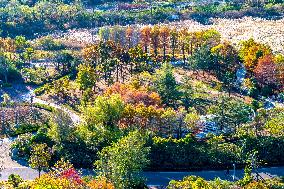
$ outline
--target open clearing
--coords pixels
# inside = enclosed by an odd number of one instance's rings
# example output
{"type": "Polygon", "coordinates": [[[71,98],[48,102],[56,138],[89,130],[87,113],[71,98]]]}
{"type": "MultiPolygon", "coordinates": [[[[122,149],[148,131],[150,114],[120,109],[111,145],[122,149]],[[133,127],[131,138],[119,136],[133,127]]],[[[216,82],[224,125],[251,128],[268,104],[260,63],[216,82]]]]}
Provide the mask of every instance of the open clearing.
{"type": "Polygon", "coordinates": [[[194,31],[202,29],[214,28],[221,33],[223,39],[231,42],[236,45],[242,40],[247,40],[250,38],[254,38],[258,42],[270,45],[274,52],[284,52],[284,18],[277,20],[267,20],[262,18],[244,17],[240,19],[226,19],[224,18],[212,19],[212,25],[203,25],[197,22],[192,20],[188,20],[177,22],[169,24],[179,27],[188,27],[189,29],[194,31]]]}

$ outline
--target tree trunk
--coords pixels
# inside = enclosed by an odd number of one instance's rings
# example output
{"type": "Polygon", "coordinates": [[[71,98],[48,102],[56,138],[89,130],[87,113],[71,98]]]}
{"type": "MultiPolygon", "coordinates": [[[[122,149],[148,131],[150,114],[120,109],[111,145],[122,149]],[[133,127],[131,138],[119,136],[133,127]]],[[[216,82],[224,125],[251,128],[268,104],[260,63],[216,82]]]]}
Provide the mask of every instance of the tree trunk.
{"type": "Polygon", "coordinates": [[[130,73],[132,77],[133,71],[133,64],[131,62],[130,67],[130,73]]]}
{"type": "Polygon", "coordinates": [[[118,83],[119,77],[119,65],[117,65],[116,70],[116,80],[118,83]]]}
{"type": "Polygon", "coordinates": [[[164,43],[163,48],[163,59],[165,62],[166,58],[166,47],[164,43]]]}
{"type": "Polygon", "coordinates": [[[106,83],[107,81],[107,71],[104,71],[104,77],[106,83]]]}
{"type": "Polygon", "coordinates": [[[191,41],[190,49],[191,57],[193,54],[193,45],[191,41]]]}
{"type": "Polygon", "coordinates": [[[123,65],[121,64],[120,68],[120,72],[123,83],[124,82],[124,78],[123,69],[123,65]]]}
{"type": "Polygon", "coordinates": [[[185,46],[183,44],[182,49],[183,58],[184,66],[186,65],[185,58],[185,46]]]}

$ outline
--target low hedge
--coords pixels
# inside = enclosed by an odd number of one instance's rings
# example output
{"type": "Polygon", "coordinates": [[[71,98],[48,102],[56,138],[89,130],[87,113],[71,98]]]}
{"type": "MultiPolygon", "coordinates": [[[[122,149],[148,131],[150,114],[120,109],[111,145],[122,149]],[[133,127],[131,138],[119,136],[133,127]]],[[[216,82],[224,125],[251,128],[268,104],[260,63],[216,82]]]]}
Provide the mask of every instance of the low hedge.
{"type": "Polygon", "coordinates": [[[12,137],[27,133],[30,133],[38,131],[38,130],[40,127],[39,125],[35,124],[22,124],[18,126],[16,127],[18,128],[16,128],[11,131],[10,131],[9,135],[12,137]]]}
{"type": "Polygon", "coordinates": [[[51,106],[44,104],[38,103],[34,103],[33,106],[37,108],[51,112],[54,112],[55,110],[55,108],[51,106]]]}

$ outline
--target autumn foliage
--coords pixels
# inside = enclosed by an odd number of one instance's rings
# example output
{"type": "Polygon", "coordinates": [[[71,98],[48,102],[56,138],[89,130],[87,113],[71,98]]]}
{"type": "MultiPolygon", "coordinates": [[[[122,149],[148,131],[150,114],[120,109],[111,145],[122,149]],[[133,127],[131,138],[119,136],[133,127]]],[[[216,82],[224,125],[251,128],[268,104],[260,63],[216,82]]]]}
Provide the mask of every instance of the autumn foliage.
{"type": "Polygon", "coordinates": [[[250,39],[250,40],[242,42],[241,48],[240,51],[240,57],[243,59],[244,65],[245,66],[247,70],[252,71],[255,69],[258,63],[258,59],[264,56],[269,55],[272,53],[270,48],[262,44],[256,42],[252,39],[250,39]]]}
{"type": "Polygon", "coordinates": [[[102,177],[94,180],[92,180],[89,184],[88,182],[88,187],[91,189],[114,189],[114,185],[108,181],[107,180],[106,178],[102,177]]]}
{"type": "Polygon", "coordinates": [[[276,66],[274,62],[273,57],[270,55],[266,55],[258,60],[258,63],[255,69],[254,68],[254,73],[256,78],[261,84],[268,85],[272,85],[276,83],[276,66]]]}
{"type": "Polygon", "coordinates": [[[40,177],[35,179],[35,180],[28,183],[23,183],[26,187],[34,189],[43,188],[54,188],[75,189],[114,189],[114,188],[113,184],[109,182],[106,178],[102,177],[95,178],[90,180],[91,181],[85,181],[81,175],[78,171],[74,169],[73,165],[69,163],[69,161],[65,162],[64,160],[61,160],[56,163],[54,168],[53,169],[53,170],[46,174],[44,174],[40,177]],[[29,187],[27,186],[25,185],[29,185],[29,187]]]}
{"type": "Polygon", "coordinates": [[[137,89],[130,85],[118,83],[116,83],[114,84],[106,90],[106,94],[110,95],[113,94],[120,94],[125,103],[130,104],[136,105],[139,104],[143,104],[146,106],[160,106],[161,104],[161,100],[159,94],[158,94],[155,92],[147,91],[147,89],[143,87],[141,87],[137,89]]]}

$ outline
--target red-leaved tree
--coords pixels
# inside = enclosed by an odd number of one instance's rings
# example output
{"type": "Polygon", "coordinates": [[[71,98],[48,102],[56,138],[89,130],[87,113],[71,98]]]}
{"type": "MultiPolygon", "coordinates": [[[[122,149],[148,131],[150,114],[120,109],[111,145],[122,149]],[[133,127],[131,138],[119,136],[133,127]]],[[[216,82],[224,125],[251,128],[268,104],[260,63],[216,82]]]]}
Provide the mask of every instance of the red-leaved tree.
{"type": "Polygon", "coordinates": [[[276,77],[276,67],[273,56],[271,55],[266,55],[264,56],[258,60],[258,63],[254,70],[254,73],[256,78],[260,84],[265,85],[271,85],[275,84],[277,80],[276,77]]]}

